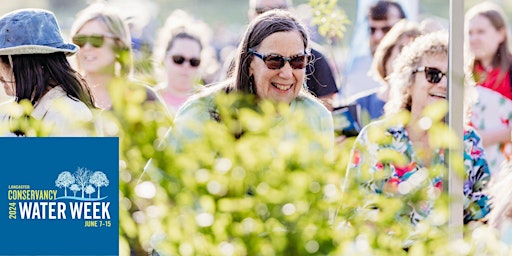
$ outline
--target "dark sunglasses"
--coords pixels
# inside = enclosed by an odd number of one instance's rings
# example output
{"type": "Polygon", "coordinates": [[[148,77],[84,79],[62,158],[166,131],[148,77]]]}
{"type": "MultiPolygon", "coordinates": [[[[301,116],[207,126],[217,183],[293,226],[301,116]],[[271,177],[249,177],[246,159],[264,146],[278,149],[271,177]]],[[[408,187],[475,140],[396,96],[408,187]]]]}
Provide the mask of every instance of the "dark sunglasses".
{"type": "Polygon", "coordinates": [[[255,9],[254,9],[257,14],[262,14],[268,11],[276,9],[285,10],[289,8],[286,6],[277,6],[275,7],[270,8],[268,7],[255,7],[255,9]]]}
{"type": "Polygon", "coordinates": [[[376,31],[380,30],[384,34],[385,34],[390,31],[390,29],[393,27],[389,26],[385,26],[383,27],[369,27],[370,33],[372,34],[376,33],[376,31]]]}
{"type": "Polygon", "coordinates": [[[446,73],[444,73],[440,70],[436,68],[428,67],[426,67],[422,66],[424,67],[419,67],[413,71],[413,74],[420,72],[424,72],[425,74],[425,79],[430,83],[436,84],[440,82],[441,81],[443,76],[447,76],[446,73]]]}
{"type": "Polygon", "coordinates": [[[198,67],[200,65],[201,61],[200,59],[195,58],[187,59],[184,57],[180,55],[173,55],[172,58],[173,62],[180,65],[184,63],[184,62],[188,60],[190,64],[190,66],[194,67],[198,67]]]}
{"type": "Polygon", "coordinates": [[[310,55],[306,54],[301,54],[289,57],[284,57],[280,55],[275,54],[265,55],[259,53],[252,49],[249,49],[249,53],[254,55],[263,60],[267,67],[268,68],[274,70],[280,69],[284,66],[287,61],[293,69],[304,69],[307,65],[309,63],[310,55]]]}
{"type": "Polygon", "coordinates": [[[76,35],[72,38],[72,42],[80,47],[82,47],[89,43],[94,47],[97,48],[101,47],[104,44],[105,38],[115,38],[115,37],[107,35],[93,34],[95,35],[76,35]]]}

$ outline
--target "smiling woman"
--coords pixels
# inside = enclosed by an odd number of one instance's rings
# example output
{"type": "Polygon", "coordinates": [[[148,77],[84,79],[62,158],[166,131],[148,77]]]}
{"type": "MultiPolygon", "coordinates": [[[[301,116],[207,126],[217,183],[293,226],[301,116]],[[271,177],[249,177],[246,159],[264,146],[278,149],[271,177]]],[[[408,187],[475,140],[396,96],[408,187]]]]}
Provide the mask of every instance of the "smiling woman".
{"type": "Polygon", "coordinates": [[[171,132],[171,144],[179,149],[188,141],[202,137],[203,124],[211,120],[220,121],[218,107],[215,98],[222,94],[238,94],[256,97],[254,108],[262,102],[270,102],[289,106],[290,111],[299,115],[303,115],[308,127],[318,134],[318,139],[327,142],[328,151],[332,151],[334,134],[332,117],[329,111],[312,95],[308,93],[304,86],[305,80],[305,68],[309,60],[309,37],[304,26],[289,12],[281,10],[271,10],[259,16],[249,24],[236,54],[232,77],[216,85],[211,86],[200,93],[191,97],[178,112],[175,118],[175,124],[171,132]]]}
{"type": "MultiPolygon", "coordinates": [[[[357,138],[351,152],[351,162],[348,166],[345,187],[349,186],[348,181],[353,182],[355,186],[361,186],[371,194],[381,194],[387,197],[401,197],[404,202],[403,209],[396,213],[396,218],[412,223],[413,228],[417,223],[426,219],[434,209],[435,201],[441,193],[444,181],[442,168],[446,165],[445,153],[453,146],[438,138],[447,138],[447,128],[443,121],[446,113],[446,106],[448,55],[448,34],[443,30],[418,37],[400,53],[395,63],[393,72],[390,77],[391,97],[385,107],[386,117],[382,120],[372,122],[363,129],[357,138]]],[[[464,223],[480,220],[490,212],[487,195],[483,192],[490,178],[490,172],[487,164],[479,135],[470,127],[466,125],[463,138],[465,179],[464,186],[464,223]]],[[[466,79],[467,92],[475,89],[469,75],[466,79]]],[[[466,103],[470,101],[468,96],[466,103]]],[[[466,112],[470,107],[466,106],[466,112]]]]}

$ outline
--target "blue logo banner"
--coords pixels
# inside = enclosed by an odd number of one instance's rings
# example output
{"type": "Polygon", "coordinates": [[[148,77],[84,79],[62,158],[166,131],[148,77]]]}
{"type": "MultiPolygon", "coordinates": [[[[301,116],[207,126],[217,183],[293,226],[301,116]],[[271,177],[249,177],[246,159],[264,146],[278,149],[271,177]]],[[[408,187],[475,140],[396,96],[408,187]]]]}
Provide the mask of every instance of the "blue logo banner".
{"type": "Polygon", "coordinates": [[[0,180],[0,225],[3,235],[0,241],[0,255],[118,255],[119,247],[118,239],[119,227],[119,139],[114,137],[78,137],[72,138],[49,137],[45,138],[0,138],[1,154],[0,168],[3,176],[0,180]]]}

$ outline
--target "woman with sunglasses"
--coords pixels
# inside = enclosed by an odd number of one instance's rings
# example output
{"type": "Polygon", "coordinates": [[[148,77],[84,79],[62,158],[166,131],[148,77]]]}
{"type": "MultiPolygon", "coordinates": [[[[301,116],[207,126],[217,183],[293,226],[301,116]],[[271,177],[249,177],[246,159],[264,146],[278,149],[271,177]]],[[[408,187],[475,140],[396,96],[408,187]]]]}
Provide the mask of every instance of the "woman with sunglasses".
{"type": "Polygon", "coordinates": [[[421,32],[417,23],[403,19],[396,23],[384,37],[377,47],[374,56],[369,73],[373,79],[380,83],[380,87],[367,90],[350,97],[347,102],[356,104],[361,106],[361,126],[365,126],[371,121],[376,120],[384,114],[384,104],[388,101],[390,92],[390,85],[388,81],[388,77],[393,70],[393,62],[404,47],[416,37],[420,35],[421,32]]]}
{"type": "MultiPolygon", "coordinates": [[[[0,18],[0,80],[5,90],[6,94],[14,98],[0,106],[0,135],[5,136],[85,136],[94,134],[88,130],[93,122],[93,116],[91,111],[94,107],[91,95],[86,83],[80,74],[72,68],[66,57],[78,52],[78,47],[73,44],[64,42],[55,15],[47,10],[37,9],[21,9],[6,14],[0,18]],[[15,103],[25,103],[32,104],[31,112],[20,115],[15,114],[21,107],[15,103]]],[[[30,109],[25,105],[24,109],[30,109]]]]}
{"type": "Polygon", "coordinates": [[[154,59],[159,65],[155,66],[155,71],[158,77],[162,77],[162,82],[158,84],[155,88],[162,97],[168,108],[171,113],[175,113],[188,98],[200,88],[201,80],[201,67],[203,47],[203,38],[200,36],[209,32],[205,24],[192,18],[189,14],[181,10],[177,10],[170,14],[164,25],[160,30],[155,44],[154,59]]]}
{"type": "Polygon", "coordinates": [[[134,79],[131,39],[129,28],[127,24],[115,9],[108,5],[101,3],[94,3],[79,12],[71,28],[71,35],[73,42],[79,46],[80,50],[77,56],[77,64],[79,69],[84,75],[94,96],[95,105],[99,108],[105,110],[111,110],[114,108],[112,100],[112,92],[116,79],[124,80],[126,87],[134,87],[128,89],[140,89],[146,91],[146,101],[154,101],[162,104],[161,100],[153,89],[141,81],[134,79]]]}
{"type": "MultiPolygon", "coordinates": [[[[412,43],[405,47],[394,63],[394,70],[390,77],[391,93],[389,101],[385,104],[385,114],[384,119],[372,122],[363,129],[355,141],[351,153],[351,160],[347,168],[345,187],[350,186],[361,186],[366,193],[402,198],[403,205],[401,210],[396,213],[397,218],[414,226],[428,216],[432,212],[435,200],[442,191],[444,180],[441,169],[446,163],[447,143],[442,143],[448,139],[446,133],[439,133],[439,127],[443,127],[446,106],[448,57],[448,34],[444,31],[438,31],[417,37],[412,43]]],[[[489,212],[488,197],[483,191],[490,178],[490,172],[487,164],[479,135],[466,123],[463,141],[465,174],[464,183],[464,223],[484,218],[489,212]]],[[[466,79],[465,114],[469,113],[474,85],[468,75],[466,79]]]]}
{"type": "MultiPolygon", "coordinates": [[[[257,97],[256,104],[261,101],[288,104],[291,112],[304,117],[306,125],[310,127],[318,136],[318,140],[323,141],[332,151],[334,136],[332,114],[312,95],[308,93],[304,85],[306,76],[305,69],[309,62],[309,36],[304,26],[290,12],[281,10],[271,10],[259,16],[250,23],[245,32],[236,54],[233,71],[231,77],[216,85],[211,86],[201,93],[194,95],[181,107],[176,116],[171,138],[171,143],[178,147],[190,140],[201,136],[204,123],[210,120],[220,121],[218,108],[216,104],[215,97],[222,94],[239,94],[257,97]]],[[[282,124],[287,124],[283,119],[282,124]]]]}
{"type": "Polygon", "coordinates": [[[481,135],[489,164],[493,173],[499,173],[501,162],[512,158],[512,119],[512,79],[511,75],[512,65],[511,41],[506,17],[502,9],[496,4],[487,1],[474,6],[467,11],[465,18],[467,38],[466,42],[474,55],[473,70],[479,96],[479,100],[474,106],[472,114],[472,123],[481,135]]]}

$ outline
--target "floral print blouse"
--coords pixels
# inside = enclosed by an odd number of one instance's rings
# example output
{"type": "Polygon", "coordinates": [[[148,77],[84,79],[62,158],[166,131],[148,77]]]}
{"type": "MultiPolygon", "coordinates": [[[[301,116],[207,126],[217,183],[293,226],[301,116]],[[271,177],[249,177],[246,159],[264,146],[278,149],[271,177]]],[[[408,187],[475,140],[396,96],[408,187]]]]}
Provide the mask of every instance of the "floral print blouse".
{"type": "MultiPolygon", "coordinates": [[[[425,166],[415,152],[404,126],[400,125],[393,127],[385,126],[385,120],[372,122],[362,130],[354,143],[351,153],[351,160],[347,169],[347,182],[358,182],[366,189],[372,192],[392,197],[407,197],[419,191],[425,195],[425,200],[418,202],[406,199],[406,207],[398,216],[409,218],[413,225],[428,216],[432,209],[434,200],[441,192],[444,181],[442,176],[429,175],[429,171],[445,165],[445,150],[441,148],[435,149],[429,169],[425,166]],[[384,131],[383,136],[369,136],[375,128],[384,131]],[[396,158],[389,158],[392,154],[396,158]]],[[[463,189],[464,199],[464,223],[485,217],[490,211],[488,196],[483,192],[490,178],[490,172],[487,164],[479,135],[469,127],[464,131],[464,153],[465,177],[463,189]]]]}

